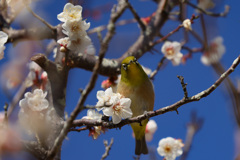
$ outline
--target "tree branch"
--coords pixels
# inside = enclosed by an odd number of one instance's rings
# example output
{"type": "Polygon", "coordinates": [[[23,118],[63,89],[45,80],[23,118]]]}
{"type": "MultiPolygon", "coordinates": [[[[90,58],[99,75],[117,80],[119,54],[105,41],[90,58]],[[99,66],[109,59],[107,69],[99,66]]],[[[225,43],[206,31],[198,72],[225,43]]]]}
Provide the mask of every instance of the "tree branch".
{"type": "Polygon", "coordinates": [[[140,122],[145,119],[159,115],[172,111],[176,111],[177,109],[183,105],[191,102],[198,101],[212,93],[222,82],[224,80],[230,75],[239,64],[240,62],[240,56],[237,57],[239,58],[236,58],[228,70],[221,75],[215,82],[213,85],[212,85],[207,89],[193,96],[188,98],[189,99],[184,98],[177,102],[169,106],[164,107],[155,111],[150,111],[142,115],[135,117],[123,120],[118,124],[114,124],[111,122],[106,122],[90,120],[83,119],[77,120],[74,121],[72,127],[91,126],[103,126],[103,127],[111,129],[112,128],[119,128],[127,124],[137,122],[141,123],[140,122]]]}

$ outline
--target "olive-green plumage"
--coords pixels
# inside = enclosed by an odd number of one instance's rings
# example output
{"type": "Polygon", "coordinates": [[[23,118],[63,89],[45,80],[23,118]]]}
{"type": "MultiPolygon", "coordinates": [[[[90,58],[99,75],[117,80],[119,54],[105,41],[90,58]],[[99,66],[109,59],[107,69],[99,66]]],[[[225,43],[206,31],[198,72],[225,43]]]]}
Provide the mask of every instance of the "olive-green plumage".
{"type": "MultiPolygon", "coordinates": [[[[133,113],[133,117],[144,114],[145,111],[148,111],[153,110],[154,104],[154,92],[152,83],[145,72],[144,71],[140,64],[137,62],[135,57],[131,56],[126,58],[122,61],[121,68],[121,79],[119,83],[116,91],[126,97],[131,99],[131,109],[133,113]]],[[[135,136],[136,143],[135,154],[138,155],[142,154],[146,154],[149,152],[148,151],[145,139],[145,130],[148,119],[141,121],[141,126],[139,123],[135,123],[131,124],[131,126],[134,132],[135,136]]]]}

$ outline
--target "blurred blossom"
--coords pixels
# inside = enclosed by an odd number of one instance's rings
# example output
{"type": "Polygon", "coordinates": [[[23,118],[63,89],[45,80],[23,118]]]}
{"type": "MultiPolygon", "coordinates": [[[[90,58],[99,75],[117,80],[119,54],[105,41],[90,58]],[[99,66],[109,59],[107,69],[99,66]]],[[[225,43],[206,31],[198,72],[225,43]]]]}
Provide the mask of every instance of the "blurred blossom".
{"type": "Polygon", "coordinates": [[[32,0],[8,0],[6,1],[10,9],[10,12],[14,17],[18,15],[20,11],[25,10],[25,6],[28,5],[30,5],[32,2],[32,0]]]}
{"type": "Polygon", "coordinates": [[[14,89],[19,85],[21,84],[24,78],[24,65],[15,60],[14,60],[4,64],[1,68],[1,83],[2,87],[8,90],[14,89]]]}
{"type": "Polygon", "coordinates": [[[110,77],[102,82],[101,85],[102,88],[105,89],[110,88],[111,87],[113,92],[116,93],[117,89],[117,86],[120,76],[121,75],[117,76],[110,77]]]}
{"type": "Polygon", "coordinates": [[[165,157],[166,160],[175,160],[178,156],[182,155],[183,151],[182,148],[184,145],[180,139],[175,139],[171,137],[166,137],[168,138],[164,138],[159,141],[159,145],[157,149],[157,151],[161,157],[162,156],[165,157]]]}
{"type": "Polygon", "coordinates": [[[208,66],[214,63],[215,63],[219,62],[225,52],[225,50],[226,50],[224,45],[223,44],[223,38],[219,36],[220,37],[217,37],[210,43],[209,48],[205,51],[201,57],[201,61],[203,64],[208,66]]]}
{"type": "Polygon", "coordinates": [[[43,72],[42,68],[36,63],[32,61],[28,65],[30,71],[29,72],[26,79],[25,78],[25,83],[26,87],[30,87],[34,85],[36,87],[44,90],[46,87],[48,81],[48,77],[46,72],[45,71],[43,72]]]}
{"type": "Polygon", "coordinates": [[[153,136],[157,129],[157,123],[153,120],[149,120],[146,126],[145,135],[146,141],[150,142],[153,138],[153,136]]]}
{"type": "Polygon", "coordinates": [[[62,22],[66,22],[68,20],[82,20],[82,7],[79,5],[74,6],[73,4],[69,3],[67,3],[64,7],[63,12],[57,15],[58,20],[60,20],[62,22]]]}
{"type": "Polygon", "coordinates": [[[44,92],[40,89],[36,89],[32,92],[34,93],[28,92],[24,94],[24,99],[20,100],[19,104],[21,108],[25,110],[30,109],[33,111],[40,111],[44,110],[48,108],[49,104],[47,99],[45,99],[47,94],[47,92],[43,93],[44,92]]]}
{"type": "Polygon", "coordinates": [[[19,135],[16,131],[16,128],[15,131],[13,127],[8,124],[6,124],[5,119],[5,114],[4,112],[0,112],[0,145],[0,154],[3,154],[5,152],[15,152],[20,151],[21,147],[21,144],[19,135]]]}
{"type": "MultiPolygon", "coordinates": [[[[199,0],[198,3],[198,7],[204,10],[206,10],[211,9],[215,7],[215,5],[212,0],[199,0]]],[[[196,10],[196,12],[201,12],[198,10],[196,10]]]]}
{"type": "Polygon", "coordinates": [[[191,20],[189,19],[185,19],[182,24],[185,29],[188,30],[192,30],[191,24],[191,20]]]}
{"type": "Polygon", "coordinates": [[[43,131],[48,127],[45,123],[47,112],[52,109],[51,108],[47,99],[46,98],[47,92],[44,93],[41,89],[36,89],[32,92],[34,93],[29,92],[25,93],[24,98],[25,99],[20,100],[19,105],[21,108],[19,114],[19,121],[22,127],[23,127],[30,133],[36,132],[43,131]]]}
{"type": "Polygon", "coordinates": [[[93,44],[89,44],[91,45],[88,45],[85,51],[85,53],[91,55],[95,55],[96,51],[96,50],[93,44]]]}
{"type": "Polygon", "coordinates": [[[175,42],[166,41],[163,45],[161,49],[162,52],[167,59],[172,61],[172,64],[175,66],[180,64],[181,62],[181,58],[182,60],[183,54],[180,52],[181,48],[181,44],[179,42],[173,41],[175,42]]]}
{"type": "MultiPolygon", "coordinates": [[[[87,119],[101,121],[102,115],[103,114],[101,114],[95,110],[93,109],[89,109],[87,112],[87,116],[85,116],[81,119],[87,119]]],[[[91,127],[89,131],[89,135],[93,137],[95,139],[97,139],[100,134],[105,132],[105,129],[103,127],[99,126],[93,126],[95,127],[91,127]]]]}
{"type": "Polygon", "coordinates": [[[0,60],[3,59],[4,55],[5,46],[4,45],[7,41],[8,40],[8,36],[5,32],[1,31],[0,32],[0,60]]]}

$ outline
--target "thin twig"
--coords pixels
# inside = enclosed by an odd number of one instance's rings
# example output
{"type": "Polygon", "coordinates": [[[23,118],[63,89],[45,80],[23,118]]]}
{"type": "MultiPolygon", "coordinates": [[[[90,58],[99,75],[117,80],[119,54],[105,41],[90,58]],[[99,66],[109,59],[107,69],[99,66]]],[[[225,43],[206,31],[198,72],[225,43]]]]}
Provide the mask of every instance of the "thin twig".
{"type": "Polygon", "coordinates": [[[104,140],[105,152],[102,156],[101,159],[102,160],[106,159],[109,154],[109,152],[112,146],[114,141],[112,137],[110,143],[108,146],[108,141],[106,140],[104,140]]]}
{"type": "Polygon", "coordinates": [[[31,14],[43,23],[50,29],[53,31],[54,31],[57,29],[51,25],[42,18],[35,13],[27,4],[26,7],[31,14]]]}
{"type": "Polygon", "coordinates": [[[146,30],[146,27],[142,21],[140,17],[135,10],[132,5],[128,2],[126,2],[128,6],[128,7],[132,13],[134,17],[138,23],[140,27],[143,32],[146,30]]]}
{"type": "MultiPolygon", "coordinates": [[[[177,32],[178,31],[180,31],[178,30],[184,26],[181,24],[180,24],[177,28],[170,32],[165,36],[151,44],[151,46],[155,46],[155,45],[160,43],[164,41],[173,34],[177,32]]],[[[190,20],[192,21],[197,18],[199,18],[194,15],[193,14],[190,20]]]]}
{"type": "Polygon", "coordinates": [[[187,99],[188,99],[188,94],[187,89],[186,85],[187,87],[187,83],[184,83],[184,77],[182,76],[178,76],[176,77],[180,80],[184,94],[184,98],[187,99]]]}
{"type": "Polygon", "coordinates": [[[205,23],[203,15],[201,13],[200,18],[200,20],[203,33],[204,41],[203,46],[204,44],[204,49],[205,51],[208,47],[208,43],[207,32],[205,23]]]}
{"type": "Polygon", "coordinates": [[[240,62],[240,56],[237,57],[227,71],[222,74],[221,75],[215,82],[215,83],[205,90],[199,93],[194,95],[195,96],[190,97],[187,99],[184,98],[173,104],[172,105],[161,108],[155,111],[151,111],[147,112],[143,115],[142,115],[128,119],[123,120],[118,124],[114,124],[111,122],[100,122],[93,120],[79,119],[81,120],[75,120],[72,127],[91,126],[102,126],[105,128],[110,128],[108,129],[115,128],[119,128],[127,124],[128,124],[136,122],[140,122],[145,119],[159,115],[172,111],[176,111],[177,109],[183,105],[191,102],[198,101],[205,97],[206,97],[214,91],[234,70],[239,64],[240,62]]]}
{"type": "Polygon", "coordinates": [[[203,119],[201,118],[197,118],[196,113],[197,112],[193,112],[191,116],[191,120],[190,123],[187,124],[187,133],[185,142],[182,156],[181,156],[180,160],[185,160],[187,157],[192,145],[193,139],[196,134],[201,128],[203,124],[203,119]]]}
{"type": "Polygon", "coordinates": [[[90,129],[87,127],[81,127],[83,128],[74,129],[76,128],[72,128],[68,131],[74,131],[79,132],[90,129]]]}
{"type": "Polygon", "coordinates": [[[163,57],[159,62],[156,69],[152,72],[149,78],[152,80],[154,80],[155,77],[158,72],[163,64],[165,59],[167,58],[165,57],[163,57]]]}
{"type": "MultiPolygon", "coordinates": [[[[98,32],[100,32],[106,29],[107,29],[107,25],[101,25],[103,26],[99,26],[90,30],[86,33],[91,34],[98,32]]],[[[128,19],[126,20],[122,20],[118,22],[117,22],[115,26],[119,26],[124,25],[131,23],[135,23],[137,21],[134,19],[128,19]]]]}
{"type": "Polygon", "coordinates": [[[224,17],[229,13],[230,7],[227,5],[225,5],[225,10],[223,12],[219,13],[215,13],[207,11],[195,5],[187,0],[185,0],[184,3],[186,3],[190,6],[196,9],[197,9],[203,13],[210,16],[217,17],[224,17]]]}
{"type": "Polygon", "coordinates": [[[25,82],[26,81],[24,81],[15,95],[8,108],[9,108],[8,111],[8,116],[10,116],[19,102],[19,101],[23,96],[25,92],[27,87],[26,88],[25,82]]]}

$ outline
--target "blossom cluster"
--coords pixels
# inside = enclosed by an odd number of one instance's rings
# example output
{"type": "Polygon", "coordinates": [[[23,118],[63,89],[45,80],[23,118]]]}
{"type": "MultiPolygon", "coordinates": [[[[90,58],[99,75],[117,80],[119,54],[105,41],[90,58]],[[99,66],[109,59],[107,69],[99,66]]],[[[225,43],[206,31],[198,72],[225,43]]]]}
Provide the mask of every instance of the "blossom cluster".
{"type": "Polygon", "coordinates": [[[131,99],[130,98],[126,98],[120,94],[118,93],[114,93],[112,89],[113,88],[109,88],[104,91],[98,91],[97,93],[97,97],[98,101],[96,105],[96,106],[99,111],[102,110],[104,115],[113,117],[112,118],[112,120],[114,124],[117,124],[121,122],[122,118],[124,119],[132,117],[132,112],[130,108],[131,103],[131,99]]]}
{"type": "Polygon", "coordinates": [[[67,3],[64,7],[63,12],[59,14],[58,13],[57,19],[64,23],[63,24],[62,27],[63,28],[62,32],[68,37],[63,38],[58,40],[58,42],[62,47],[60,48],[62,52],[63,51],[66,49],[68,49],[76,53],[84,53],[84,52],[90,44],[91,46],[91,40],[88,36],[86,30],[88,30],[90,26],[90,23],[86,23],[86,20],[83,20],[82,15],[82,7],[78,5],[74,6],[73,4],[69,3],[67,3]]]}

